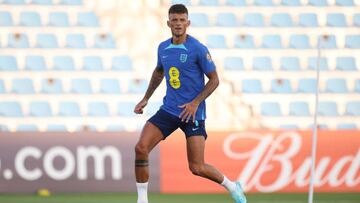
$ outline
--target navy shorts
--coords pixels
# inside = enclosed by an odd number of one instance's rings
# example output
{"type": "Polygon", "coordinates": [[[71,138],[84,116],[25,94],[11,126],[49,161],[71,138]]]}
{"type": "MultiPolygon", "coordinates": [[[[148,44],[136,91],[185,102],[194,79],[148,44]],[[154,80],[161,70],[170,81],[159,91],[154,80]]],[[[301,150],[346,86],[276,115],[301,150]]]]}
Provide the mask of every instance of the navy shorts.
{"type": "Polygon", "coordinates": [[[205,128],[205,121],[203,120],[197,120],[193,123],[190,119],[188,123],[184,122],[182,122],[180,118],[169,113],[164,110],[160,109],[159,111],[148,120],[150,122],[159,128],[162,133],[164,137],[164,139],[177,129],[179,128],[185,133],[186,137],[195,136],[203,136],[207,139],[207,134],[205,128]]]}

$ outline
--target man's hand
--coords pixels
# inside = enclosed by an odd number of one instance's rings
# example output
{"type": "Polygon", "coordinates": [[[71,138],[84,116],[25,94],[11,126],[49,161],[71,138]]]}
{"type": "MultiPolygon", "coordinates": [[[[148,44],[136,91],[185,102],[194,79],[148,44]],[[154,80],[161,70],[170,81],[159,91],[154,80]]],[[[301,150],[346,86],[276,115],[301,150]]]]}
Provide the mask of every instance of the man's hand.
{"type": "Polygon", "coordinates": [[[179,116],[179,117],[183,123],[184,120],[186,120],[186,123],[188,123],[192,116],[192,121],[195,122],[195,117],[197,109],[199,104],[196,102],[192,101],[192,102],[184,104],[180,106],[179,107],[179,108],[183,108],[183,110],[179,116]]]}
{"type": "Polygon", "coordinates": [[[147,104],[147,100],[144,100],[144,99],[140,101],[135,107],[134,112],[137,114],[141,114],[143,113],[143,109],[147,104]]]}

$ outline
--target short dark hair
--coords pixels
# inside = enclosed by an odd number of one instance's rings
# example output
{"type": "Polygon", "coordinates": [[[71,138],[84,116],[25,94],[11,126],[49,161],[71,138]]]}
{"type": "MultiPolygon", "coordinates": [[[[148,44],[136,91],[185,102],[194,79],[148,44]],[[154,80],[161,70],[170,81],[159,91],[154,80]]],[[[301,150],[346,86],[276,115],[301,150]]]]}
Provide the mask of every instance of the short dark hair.
{"type": "Polygon", "coordinates": [[[169,9],[168,15],[169,14],[174,14],[172,13],[182,14],[186,13],[188,16],[188,11],[185,5],[181,4],[176,4],[172,5],[169,9]]]}

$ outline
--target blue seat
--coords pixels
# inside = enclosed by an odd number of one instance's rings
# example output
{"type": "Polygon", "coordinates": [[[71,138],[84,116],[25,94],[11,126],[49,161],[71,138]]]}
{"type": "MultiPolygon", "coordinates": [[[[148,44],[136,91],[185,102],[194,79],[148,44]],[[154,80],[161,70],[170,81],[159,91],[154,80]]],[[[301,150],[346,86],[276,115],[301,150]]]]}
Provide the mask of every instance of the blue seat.
{"type": "Polygon", "coordinates": [[[357,13],[353,15],[353,26],[360,27],[360,13],[357,13]]]}
{"type": "Polygon", "coordinates": [[[100,82],[100,91],[101,93],[112,94],[119,94],[121,93],[120,84],[119,86],[119,81],[116,79],[102,79],[100,82]]]}
{"type": "Polygon", "coordinates": [[[59,4],[60,2],[60,4],[71,5],[82,5],[82,3],[83,5],[82,0],[60,0],[59,4]]]}
{"type": "Polygon", "coordinates": [[[31,0],[32,5],[33,4],[44,5],[53,5],[52,0],[31,0]]]}
{"type": "Polygon", "coordinates": [[[209,21],[207,14],[203,13],[190,13],[189,16],[189,18],[191,22],[191,26],[196,27],[206,27],[210,26],[209,21]]]}
{"type": "Polygon", "coordinates": [[[13,79],[12,82],[12,92],[18,94],[31,94],[35,93],[33,85],[33,81],[30,79],[27,78],[23,79],[13,79]]]}
{"type": "Polygon", "coordinates": [[[311,48],[309,41],[309,37],[308,36],[304,34],[298,34],[300,35],[295,34],[297,35],[291,35],[290,37],[289,44],[289,48],[300,49],[307,49],[311,48]]]}
{"type": "Polygon", "coordinates": [[[0,94],[7,92],[5,90],[5,88],[4,81],[0,79],[0,94]]]}
{"type": "Polygon", "coordinates": [[[304,13],[299,15],[299,25],[303,27],[317,27],[318,25],[317,14],[313,13],[304,13]]]}
{"type": "Polygon", "coordinates": [[[352,102],[347,102],[346,107],[346,113],[344,114],[351,116],[360,116],[360,101],[350,101],[352,102]]]}
{"type": "Polygon", "coordinates": [[[54,70],[75,70],[75,67],[73,58],[69,56],[54,56],[53,60],[54,66],[54,70]]]}
{"type": "Polygon", "coordinates": [[[58,42],[56,36],[53,34],[38,34],[37,37],[37,42],[36,47],[39,48],[48,48],[46,49],[53,48],[58,48],[58,42]]]}
{"type": "Polygon", "coordinates": [[[255,5],[260,6],[273,6],[273,4],[272,0],[255,0],[254,3],[255,5]]]}
{"type": "Polygon", "coordinates": [[[357,123],[340,123],[339,124],[338,123],[336,127],[337,129],[346,130],[354,130],[358,128],[356,124],[357,123]]]}
{"type": "Polygon", "coordinates": [[[103,68],[103,64],[102,59],[98,56],[87,56],[83,57],[83,69],[87,71],[101,71],[105,68],[103,68]]]}
{"type": "Polygon", "coordinates": [[[271,91],[274,93],[280,93],[284,94],[288,93],[292,93],[292,90],[290,82],[288,79],[275,79],[271,81],[271,91]]]}
{"type": "Polygon", "coordinates": [[[0,124],[0,132],[9,132],[9,130],[7,126],[5,125],[0,124]]]}
{"type": "Polygon", "coordinates": [[[39,101],[35,102],[31,102],[29,108],[29,114],[30,116],[39,117],[48,117],[52,116],[52,113],[51,108],[49,103],[45,101],[39,101]]]}
{"type": "Polygon", "coordinates": [[[241,57],[226,57],[224,60],[224,69],[227,71],[239,71],[244,70],[244,68],[243,61],[241,57]]]}
{"type": "Polygon", "coordinates": [[[236,15],[234,13],[230,13],[230,12],[228,13],[219,13],[216,18],[216,24],[217,26],[226,27],[234,27],[238,25],[236,15]]]}
{"type": "Polygon", "coordinates": [[[13,34],[9,33],[8,38],[8,47],[11,48],[29,48],[29,43],[28,36],[25,34],[21,33],[17,33],[13,34]]]}
{"type": "Polygon", "coordinates": [[[191,5],[191,0],[172,0],[171,2],[172,6],[174,4],[182,4],[186,6],[191,6],[192,4],[191,5]]]}
{"type": "Polygon", "coordinates": [[[128,117],[135,116],[135,113],[133,112],[136,104],[134,102],[122,101],[123,102],[118,102],[117,108],[118,106],[117,113],[118,115],[128,117]]]}
{"type": "Polygon", "coordinates": [[[321,7],[326,6],[328,5],[327,0],[309,0],[309,5],[321,7]]]}
{"type": "Polygon", "coordinates": [[[105,102],[89,102],[88,105],[88,116],[103,117],[108,116],[110,115],[109,111],[108,106],[105,102]]]}
{"type": "Polygon", "coordinates": [[[34,132],[38,131],[38,127],[36,125],[32,124],[21,124],[17,126],[16,129],[17,132],[34,132]]]}
{"type": "Polygon", "coordinates": [[[19,103],[14,101],[0,101],[0,117],[4,116],[5,117],[22,117],[23,115],[22,109],[19,103]]]}
{"type": "Polygon", "coordinates": [[[216,34],[209,34],[211,35],[207,35],[206,43],[209,48],[225,48],[227,47],[226,44],[225,36],[224,35],[216,34]]]}
{"type": "Polygon", "coordinates": [[[59,105],[59,116],[70,117],[79,117],[81,116],[79,104],[75,102],[68,101],[66,102],[60,102],[59,105]]]}
{"type": "Polygon", "coordinates": [[[329,13],[331,14],[327,14],[327,26],[334,27],[346,27],[347,25],[345,15],[342,13],[329,13]]]}
{"type": "Polygon", "coordinates": [[[243,24],[246,26],[255,27],[264,27],[265,23],[264,22],[264,18],[262,14],[258,13],[247,13],[246,15],[245,13],[244,20],[243,24]]]}
{"type": "Polygon", "coordinates": [[[293,26],[293,22],[291,16],[290,17],[289,13],[276,13],[271,16],[271,25],[277,27],[291,27],[293,26]]]}
{"type": "Polygon", "coordinates": [[[79,48],[81,49],[86,48],[85,37],[84,35],[80,34],[68,34],[66,37],[66,47],[69,48],[79,48]]]}
{"type": "Polygon", "coordinates": [[[337,104],[334,102],[329,102],[325,101],[327,102],[319,102],[318,107],[318,115],[321,116],[338,116],[339,114],[338,115],[337,104]]]}
{"type": "Polygon", "coordinates": [[[345,47],[347,48],[356,49],[360,49],[360,35],[347,35],[345,39],[345,47]]]}
{"type": "Polygon", "coordinates": [[[307,102],[291,102],[289,108],[289,115],[292,116],[310,116],[309,106],[307,102]]]}
{"type": "Polygon", "coordinates": [[[300,0],[282,0],[281,3],[281,5],[288,6],[301,6],[300,0]]]}
{"type": "Polygon", "coordinates": [[[39,13],[35,12],[21,12],[20,15],[20,26],[29,26],[33,27],[36,26],[41,26],[41,19],[39,13]]]}
{"type": "Polygon", "coordinates": [[[116,43],[114,38],[112,34],[98,34],[96,35],[95,36],[94,43],[94,47],[97,48],[116,48],[116,43]]]}
{"type": "Polygon", "coordinates": [[[0,26],[13,26],[13,21],[11,13],[6,11],[1,11],[0,14],[0,26]]]}
{"type": "Polygon", "coordinates": [[[264,35],[262,38],[262,47],[264,48],[277,49],[281,49],[282,47],[281,39],[279,35],[264,35]]]}
{"type": "Polygon", "coordinates": [[[332,78],[334,79],[330,79],[326,80],[326,86],[325,91],[329,93],[346,93],[348,92],[347,83],[346,85],[346,80],[341,78],[332,78]]]}
{"type": "Polygon", "coordinates": [[[26,56],[25,61],[25,70],[38,71],[43,71],[47,69],[46,66],[45,61],[43,56],[26,56]]]}
{"type": "Polygon", "coordinates": [[[80,26],[91,27],[95,27],[99,26],[99,22],[97,17],[94,12],[81,12],[77,14],[77,25],[80,26]]]}
{"type": "Polygon", "coordinates": [[[336,60],[336,70],[345,71],[356,71],[357,69],[356,62],[354,57],[337,57],[336,60]]]}
{"type": "Polygon", "coordinates": [[[18,70],[18,67],[16,59],[14,56],[10,56],[4,55],[2,56],[0,56],[0,71],[14,71],[18,70]]]}
{"type": "Polygon", "coordinates": [[[336,0],[336,5],[341,6],[354,6],[354,1],[352,0],[336,0]]]}
{"type": "Polygon", "coordinates": [[[127,56],[114,56],[113,58],[112,56],[112,61],[111,70],[120,71],[132,71],[133,69],[132,63],[131,59],[127,56]]]}
{"type": "Polygon", "coordinates": [[[255,48],[255,46],[253,36],[249,35],[237,35],[236,37],[235,35],[234,44],[235,48],[251,49],[255,48]]]}
{"type": "Polygon", "coordinates": [[[299,81],[298,88],[298,92],[301,93],[316,93],[317,89],[317,84],[316,79],[308,78],[304,79],[300,79],[299,81]]]}
{"type": "Polygon", "coordinates": [[[300,66],[299,63],[300,65],[299,58],[297,57],[281,57],[280,62],[280,68],[281,70],[290,71],[298,71],[300,70],[300,66]]]}
{"type": "Polygon", "coordinates": [[[277,117],[282,116],[282,115],[279,103],[275,102],[262,102],[261,105],[261,115],[266,116],[273,116],[277,117]]]}
{"type": "Polygon", "coordinates": [[[10,4],[17,5],[26,4],[25,1],[26,0],[3,0],[2,4],[3,3],[6,4],[10,4]]]}
{"type": "Polygon", "coordinates": [[[46,131],[49,132],[64,132],[68,131],[66,126],[61,124],[49,124],[47,127],[46,131]]]}
{"type": "MultiPolygon", "coordinates": [[[[317,57],[309,57],[308,60],[308,69],[311,70],[317,70],[317,59],[318,61],[317,57]]],[[[319,62],[319,69],[323,71],[325,71],[329,70],[327,59],[328,58],[322,57],[320,57],[319,62]]]]}
{"type": "Polygon", "coordinates": [[[355,85],[354,92],[359,93],[360,93],[360,79],[356,79],[358,80],[355,80],[355,85]]]}
{"type": "Polygon", "coordinates": [[[148,84],[148,82],[146,80],[142,79],[131,79],[130,81],[129,79],[128,86],[128,93],[138,94],[140,93],[144,93],[146,91],[148,84]]]}
{"type": "Polygon", "coordinates": [[[70,26],[69,19],[67,13],[63,12],[53,12],[49,14],[49,24],[47,25],[51,26],[62,27],[66,27],[70,26]]]}
{"type": "Polygon", "coordinates": [[[204,6],[218,6],[219,4],[218,0],[200,0],[199,3],[199,5],[204,6]]]}
{"type": "Polygon", "coordinates": [[[246,6],[246,0],[226,0],[225,5],[230,6],[246,6]]]}
{"type": "Polygon", "coordinates": [[[242,87],[242,92],[245,93],[261,93],[263,92],[262,88],[261,81],[257,79],[245,79],[241,81],[242,87]]]}
{"type": "Polygon", "coordinates": [[[163,103],[161,102],[150,102],[145,108],[145,114],[149,116],[151,116],[155,114],[159,109],[160,107],[163,103]]]}
{"type": "Polygon", "coordinates": [[[106,128],[106,132],[118,132],[125,131],[125,126],[121,124],[116,124],[112,125],[108,125],[106,128]]]}
{"type": "Polygon", "coordinates": [[[42,91],[43,93],[52,94],[58,94],[63,93],[62,81],[59,79],[43,79],[42,82],[42,91]]]}
{"type": "Polygon", "coordinates": [[[253,70],[266,71],[271,71],[272,69],[272,62],[270,57],[254,57],[253,60],[253,70]]]}
{"type": "Polygon", "coordinates": [[[325,37],[321,36],[318,39],[320,43],[321,41],[321,48],[326,49],[336,49],[337,47],[336,43],[336,39],[334,35],[329,35],[325,37]]]}
{"type": "Polygon", "coordinates": [[[71,82],[71,91],[72,93],[83,94],[91,94],[93,92],[92,89],[91,85],[90,80],[86,79],[72,79],[71,82]]]}
{"type": "MultiPolygon", "coordinates": [[[[320,123],[320,124],[317,125],[317,129],[328,129],[329,128],[328,125],[320,123]]],[[[314,127],[314,124],[310,124],[308,128],[311,129],[315,128],[314,127]]]]}

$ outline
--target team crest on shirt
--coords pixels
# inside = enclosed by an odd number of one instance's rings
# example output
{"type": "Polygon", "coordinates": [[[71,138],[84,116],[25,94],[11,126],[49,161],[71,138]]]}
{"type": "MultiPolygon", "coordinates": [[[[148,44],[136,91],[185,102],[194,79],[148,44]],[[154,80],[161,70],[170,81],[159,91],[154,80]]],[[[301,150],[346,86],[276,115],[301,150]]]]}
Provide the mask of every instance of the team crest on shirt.
{"type": "Polygon", "coordinates": [[[180,57],[180,61],[183,63],[185,63],[187,59],[187,54],[181,54],[180,57]]]}

